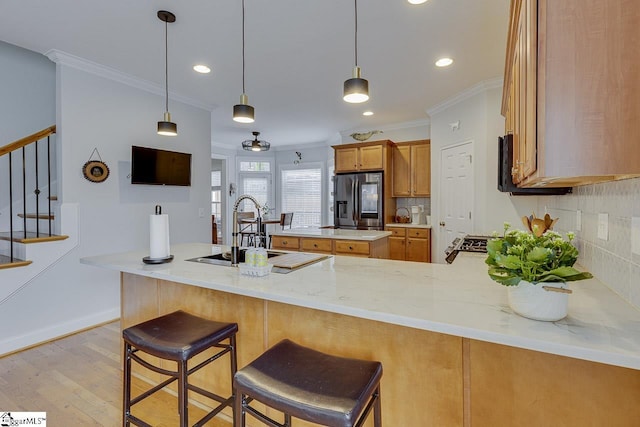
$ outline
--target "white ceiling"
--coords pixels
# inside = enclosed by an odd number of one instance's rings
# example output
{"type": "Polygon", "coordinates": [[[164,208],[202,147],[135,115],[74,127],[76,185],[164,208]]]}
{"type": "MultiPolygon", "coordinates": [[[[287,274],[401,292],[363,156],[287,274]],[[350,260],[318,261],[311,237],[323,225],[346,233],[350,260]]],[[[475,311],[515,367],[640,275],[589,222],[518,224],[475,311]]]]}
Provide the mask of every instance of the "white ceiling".
{"type": "MultiPolygon", "coordinates": [[[[232,121],[232,106],[238,103],[242,92],[241,63],[241,0],[114,0],[102,1],[72,0],[3,0],[0,40],[42,53],[55,49],[120,71],[164,87],[164,23],[157,18],[156,11],[164,9],[173,12],[178,20],[168,26],[169,48],[169,90],[212,107],[212,143],[237,147],[242,140],[252,138],[251,131],[261,131],[261,137],[276,146],[328,141],[339,132],[364,131],[427,119],[426,110],[479,82],[501,76],[503,72],[509,7],[509,0],[430,0],[422,5],[411,5],[405,0],[359,0],[358,5],[358,60],[364,78],[369,80],[371,99],[363,104],[347,104],[342,99],[342,84],[351,74],[354,63],[354,5],[352,0],[246,0],[246,92],[257,113],[254,124],[238,124],[232,121]],[[443,56],[454,57],[454,65],[443,70],[434,66],[435,60],[443,56]],[[196,74],[191,68],[195,63],[205,63],[213,69],[209,75],[196,74]],[[375,112],[374,116],[364,117],[360,114],[368,108],[375,112]]],[[[158,108],[159,121],[165,108],[162,103],[158,108]]],[[[180,117],[174,114],[172,118],[180,125],[180,117]]]]}

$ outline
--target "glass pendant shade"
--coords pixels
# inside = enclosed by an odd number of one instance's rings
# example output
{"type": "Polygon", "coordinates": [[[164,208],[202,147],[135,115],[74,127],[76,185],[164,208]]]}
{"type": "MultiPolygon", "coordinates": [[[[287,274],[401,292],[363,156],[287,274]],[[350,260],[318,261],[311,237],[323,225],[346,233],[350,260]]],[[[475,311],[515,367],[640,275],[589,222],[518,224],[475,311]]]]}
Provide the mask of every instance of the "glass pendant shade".
{"type": "Polygon", "coordinates": [[[246,94],[241,94],[240,104],[234,105],[233,110],[233,120],[240,123],[254,123],[254,107],[248,104],[248,98],[246,94]]]}
{"type": "Polygon", "coordinates": [[[368,81],[360,77],[360,68],[355,66],[353,73],[353,77],[349,79],[344,82],[343,96],[343,100],[350,103],[361,103],[366,101],[369,99],[368,88],[368,81]]]}
{"type": "Polygon", "coordinates": [[[159,135],[168,136],[177,136],[177,126],[175,122],[171,122],[170,112],[164,112],[164,121],[158,121],[157,132],[159,135]]]}

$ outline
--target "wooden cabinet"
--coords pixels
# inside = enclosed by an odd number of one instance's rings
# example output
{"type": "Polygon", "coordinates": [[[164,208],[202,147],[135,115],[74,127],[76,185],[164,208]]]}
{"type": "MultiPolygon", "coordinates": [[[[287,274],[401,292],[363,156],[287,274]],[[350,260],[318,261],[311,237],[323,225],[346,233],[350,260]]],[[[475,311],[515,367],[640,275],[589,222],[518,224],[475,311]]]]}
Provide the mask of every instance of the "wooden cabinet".
{"type": "Polygon", "coordinates": [[[302,238],[301,241],[300,250],[304,252],[330,253],[332,253],[332,240],[328,239],[302,238]]]}
{"type": "Polygon", "coordinates": [[[389,258],[389,238],[383,238],[372,241],[337,239],[328,238],[296,237],[282,236],[274,235],[272,239],[272,248],[276,250],[280,249],[285,250],[342,255],[358,256],[374,258],[381,258],[385,259],[389,258]]]}
{"type": "Polygon", "coordinates": [[[386,159],[388,155],[387,151],[390,141],[374,141],[369,143],[347,144],[333,147],[335,151],[335,173],[376,170],[381,170],[385,169],[386,163],[386,159]]]}
{"type": "Polygon", "coordinates": [[[640,113],[640,80],[636,77],[640,65],[640,56],[630,53],[640,51],[640,2],[602,2],[598,0],[566,0],[561,2],[545,0],[512,0],[502,104],[502,112],[506,119],[506,131],[514,136],[513,178],[522,187],[549,187],[572,186],[640,176],[640,126],[636,123],[640,113]]]}
{"type": "Polygon", "coordinates": [[[423,140],[404,143],[398,143],[392,150],[392,197],[430,197],[430,144],[429,140],[423,140]]]}
{"type": "Polygon", "coordinates": [[[424,228],[386,227],[387,231],[392,231],[392,236],[389,237],[389,254],[390,259],[420,262],[431,262],[431,248],[430,229],[424,228]]]}

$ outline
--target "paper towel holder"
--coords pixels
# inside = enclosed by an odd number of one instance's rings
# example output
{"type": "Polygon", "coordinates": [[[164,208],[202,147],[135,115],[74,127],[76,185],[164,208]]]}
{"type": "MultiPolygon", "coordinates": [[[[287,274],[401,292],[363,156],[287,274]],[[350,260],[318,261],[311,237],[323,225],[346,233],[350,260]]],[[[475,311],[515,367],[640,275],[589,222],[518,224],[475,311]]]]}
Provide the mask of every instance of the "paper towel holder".
{"type": "MultiPolygon", "coordinates": [[[[159,264],[171,262],[174,258],[173,254],[168,256],[160,258],[152,258],[149,256],[143,257],[143,263],[148,264],[159,264]]],[[[155,209],[155,215],[161,215],[162,211],[161,206],[156,204],[155,209]]]]}

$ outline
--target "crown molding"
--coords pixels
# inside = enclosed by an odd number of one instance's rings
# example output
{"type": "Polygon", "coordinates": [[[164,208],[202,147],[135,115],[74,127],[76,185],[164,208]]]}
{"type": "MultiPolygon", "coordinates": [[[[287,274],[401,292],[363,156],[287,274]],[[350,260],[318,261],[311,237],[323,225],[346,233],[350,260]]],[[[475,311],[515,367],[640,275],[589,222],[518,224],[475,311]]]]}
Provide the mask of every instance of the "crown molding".
{"type": "MultiPolygon", "coordinates": [[[[165,96],[165,87],[149,81],[122,72],[113,68],[102,65],[67,53],[56,49],[52,49],[43,54],[56,64],[67,66],[132,87],[163,97],[165,96]]],[[[175,101],[189,105],[209,111],[215,110],[219,105],[204,103],[194,99],[180,95],[170,91],[169,98],[175,101]]]]}
{"type": "Polygon", "coordinates": [[[503,86],[503,78],[501,77],[485,80],[455,95],[427,110],[426,111],[429,116],[439,113],[463,101],[488,90],[498,88],[503,86]]]}

